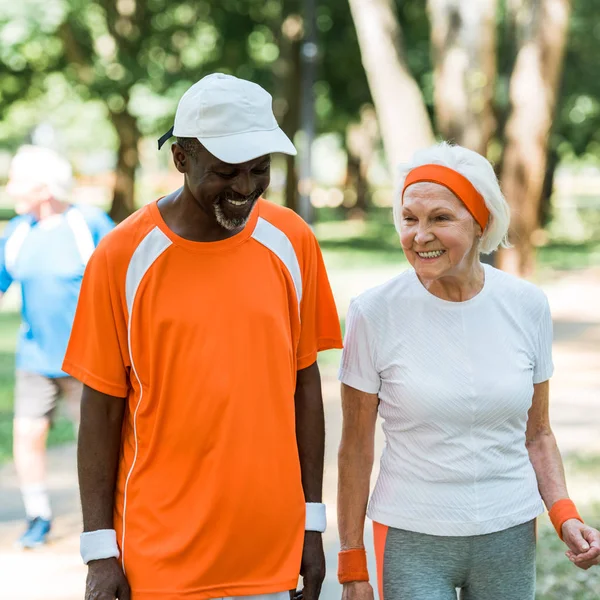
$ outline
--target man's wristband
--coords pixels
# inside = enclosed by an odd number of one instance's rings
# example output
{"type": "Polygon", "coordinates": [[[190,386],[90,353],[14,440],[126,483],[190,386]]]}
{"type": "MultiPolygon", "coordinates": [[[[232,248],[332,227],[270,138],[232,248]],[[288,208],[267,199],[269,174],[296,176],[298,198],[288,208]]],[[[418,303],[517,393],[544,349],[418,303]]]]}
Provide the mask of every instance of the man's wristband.
{"type": "Polygon", "coordinates": [[[560,539],[563,540],[562,530],[562,526],[568,519],[577,519],[583,523],[583,520],[580,516],[573,502],[570,499],[567,498],[556,501],[549,510],[549,517],[560,539]]]}
{"type": "Polygon", "coordinates": [[[305,530],[308,531],[325,532],[327,524],[326,515],[326,505],[322,503],[312,503],[306,502],[306,515],[305,530]]]}
{"type": "Polygon", "coordinates": [[[338,557],[338,577],[339,583],[343,584],[352,582],[365,581],[369,581],[366,552],[364,548],[355,548],[339,552],[338,557]]]}
{"type": "Polygon", "coordinates": [[[91,561],[119,557],[119,551],[116,538],[116,531],[112,529],[105,529],[89,532],[85,532],[80,535],[80,552],[84,563],[87,564],[91,561]]]}

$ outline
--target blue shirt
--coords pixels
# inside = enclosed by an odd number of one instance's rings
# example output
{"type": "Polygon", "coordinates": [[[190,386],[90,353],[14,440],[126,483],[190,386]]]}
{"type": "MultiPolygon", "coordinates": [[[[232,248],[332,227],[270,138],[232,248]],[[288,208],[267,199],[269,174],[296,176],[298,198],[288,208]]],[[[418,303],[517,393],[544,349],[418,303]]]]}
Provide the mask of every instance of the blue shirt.
{"type": "Polygon", "coordinates": [[[86,263],[97,244],[114,226],[112,220],[99,208],[88,206],[71,207],[63,214],[53,216],[38,222],[32,215],[17,216],[8,223],[0,241],[0,291],[4,294],[14,280],[21,284],[22,300],[22,322],[16,353],[16,368],[53,378],[67,375],[61,369],[69,338],[86,263]]]}

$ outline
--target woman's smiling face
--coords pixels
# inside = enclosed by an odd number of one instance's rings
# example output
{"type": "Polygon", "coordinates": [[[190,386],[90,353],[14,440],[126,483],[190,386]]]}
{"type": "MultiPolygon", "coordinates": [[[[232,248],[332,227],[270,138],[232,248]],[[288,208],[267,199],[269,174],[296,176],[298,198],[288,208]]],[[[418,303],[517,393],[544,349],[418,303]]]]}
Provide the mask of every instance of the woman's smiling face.
{"type": "Polygon", "coordinates": [[[411,185],[405,190],[401,212],[400,233],[402,247],[408,260],[422,280],[434,281],[444,277],[455,277],[469,271],[478,260],[478,239],[482,233],[481,228],[461,201],[447,188],[436,183],[421,182],[411,185]]]}

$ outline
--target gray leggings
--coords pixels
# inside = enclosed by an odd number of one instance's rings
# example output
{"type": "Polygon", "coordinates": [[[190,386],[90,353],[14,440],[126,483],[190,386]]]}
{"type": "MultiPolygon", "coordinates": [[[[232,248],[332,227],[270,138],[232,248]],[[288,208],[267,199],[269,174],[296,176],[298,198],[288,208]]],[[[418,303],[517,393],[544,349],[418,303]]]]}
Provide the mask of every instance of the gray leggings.
{"type": "Polygon", "coordinates": [[[459,537],[441,537],[406,531],[389,527],[384,543],[379,546],[383,552],[383,565],[381,565],[381,552],[376,552],[383,596],[380,589],[380,600],[456,600],[458,588],[460,600],[535,600],[535,551],[536,541],[535,520],[502,531],[483,535],[459,537]]]}

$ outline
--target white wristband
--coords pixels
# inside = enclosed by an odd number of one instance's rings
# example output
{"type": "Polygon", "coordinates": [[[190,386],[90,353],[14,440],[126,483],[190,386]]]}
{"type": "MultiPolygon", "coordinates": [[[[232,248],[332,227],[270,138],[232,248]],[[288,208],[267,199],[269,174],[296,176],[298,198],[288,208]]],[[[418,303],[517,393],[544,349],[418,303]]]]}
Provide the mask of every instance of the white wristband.
{"type": "Polygon", "coordinates": [[[85,532],[80,535],[80,552],[84,563],[87,564],[91,561],[110,558],[119,558],[119,552],[116,537],[116,531],[111,529],[104,529],[90,532],[85,532]]]}
{"type": "Polygon", "coordinates": [[[306,519],[305,530],[308,531],[325,532],[327,524],[326,513],[326,505],[322,503],[306,503],[306,519]]]}

